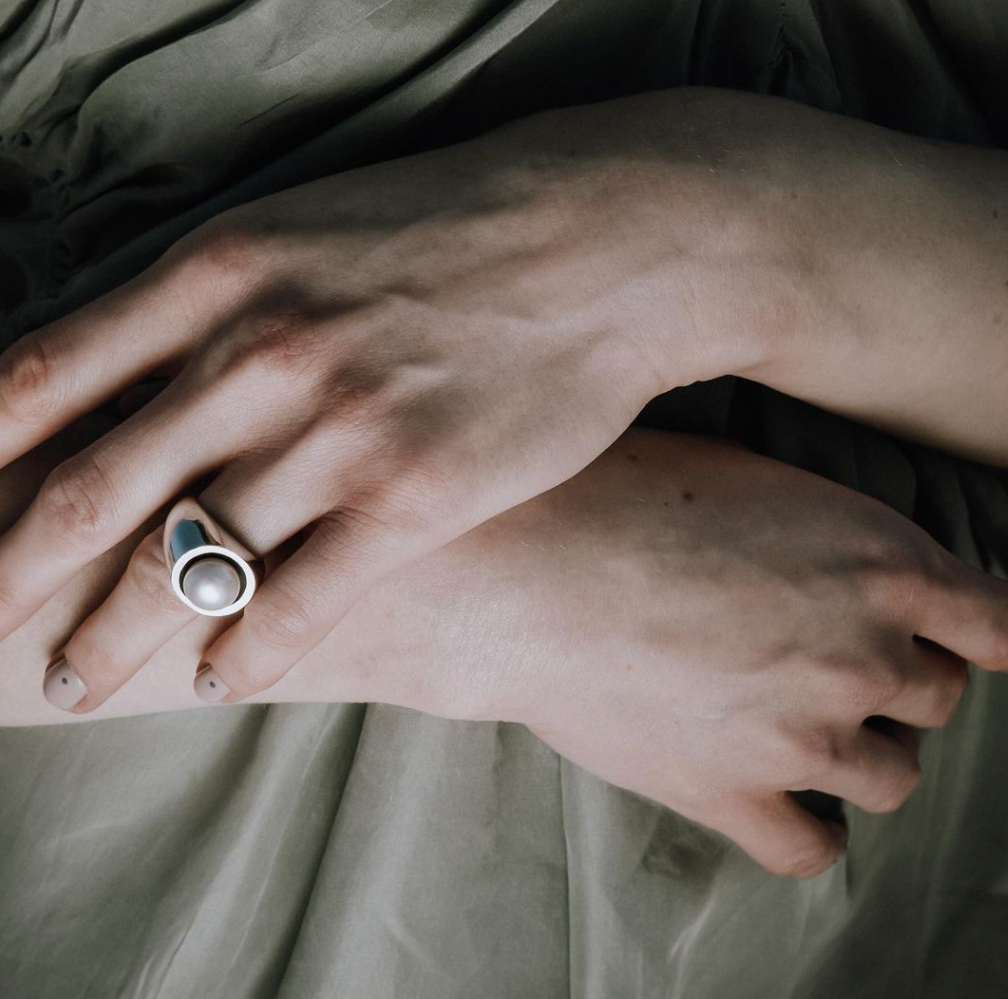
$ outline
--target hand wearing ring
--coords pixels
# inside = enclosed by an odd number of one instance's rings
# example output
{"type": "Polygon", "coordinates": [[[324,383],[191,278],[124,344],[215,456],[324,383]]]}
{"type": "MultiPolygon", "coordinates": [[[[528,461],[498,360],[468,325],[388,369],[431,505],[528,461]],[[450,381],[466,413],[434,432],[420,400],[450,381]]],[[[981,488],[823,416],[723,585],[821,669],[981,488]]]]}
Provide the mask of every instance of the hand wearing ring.
{"type": "MultiPolygon", "coordinates": [[[[109,550],[175,497],[189,493],[251,551],[266,555],[310,527],[310,536],[257,587],[254,597],[206,649],[200,675],[212,667],[229,704],[272,685],[317,644],[376,581],[583,469],[622,433],[649,399],[671,386],[723,373],[751,358],[751,346],[697,334],[700,315],[683,316],[698,257],[676,249],[706,238],[710,226],[700,203],[666,198],[675,177],[653,169],[652,97],[619,112],[602,106],[565,119],[563,148],[557,153],[557,132],[534,118],[462,144],[315,181],[226,212],[179,241],[148,270],[76,312],[24,336],[0,356],[0,463],[8,461],[149,375],[168,374],[168,387],[109,433],[55,468],[23,516],[0,539],[0,637],[21,624],[80,568],[109,550]],[[611,197],[613,144],[640,169],[625,199],[611,197]],[[693,332],[668,343],[670,315],[693,332]],[[638,295],[642,273],[662,275],[638,295]]],[[[142,543],[117,589],[87,618],[62,649],[81,712],[96,708],[197,613],[171,589],[161,533],[142,543]]],[[[735,247],[705,261],[719,289],[731,282],[735,247]]],[[[667,170],[699,179],[683,157],[671,157],[667,170]]]]}
{"type": "MultiPolygon", "coordinates": [[[[0,539],[0,638],[14,630],[88,562],[102,556],[205,473],[215,477],[195,498],[255,551],[269,554],[311,524],[313,534],[259,586],[254,598],[204,653],[233,701],[271,686],[321,640],[376,581],[578,472],[620,435],[649,400],[670,387],[737,373],[882,424],[927,431],[934,388],[954,399],[947,377],[913,379],[924,312],[902,312],[907,330],[895,354],[888,316],[867,335],[848,313],[833,315],[824,303],[836,301],[818,178],[791,144],[784,160],[773,134],[872,135],[860,126],[769,98],[683,88],[534,115],[467,142],[318,180],[231,210],[182,239],[147,271],[84,308],[23,337],[0,355],[0,462],[8,462],[152,373],[172,374],[169,386],[120,426],[54,469],[23,516],[0,539]],[[834,387],[877,381],[887,369],[900,372],[899,404],[833,395],[834,387]]],[[[142,545],[117,591],[79,627],[62,651],[87,696],[74,709],[87,712],[116,690],[194,613],[171,591],[159,535],[142,545]]],[[[974,402],[968,366],[956,386],[974,402]]],[[[866,202],[865,221],[883,203],[866,202]]],[[[983,396],[997,410],[1003,393],[983,396]]]]}

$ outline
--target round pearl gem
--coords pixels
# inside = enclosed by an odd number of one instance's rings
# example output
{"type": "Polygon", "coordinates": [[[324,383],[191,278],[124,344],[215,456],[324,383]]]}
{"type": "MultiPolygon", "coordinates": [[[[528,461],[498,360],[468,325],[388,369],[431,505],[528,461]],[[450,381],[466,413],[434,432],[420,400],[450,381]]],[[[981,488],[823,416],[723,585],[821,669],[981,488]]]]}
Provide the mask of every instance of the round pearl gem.
{"type": "Polygon", "coordinates": [[[212,556],[196,560],[184,573],[181,584],[184,595],[195,605],[205,610],[220,610],[236,601],[241,590],[242,578],[237,568],[226,560],[212,556]]]}

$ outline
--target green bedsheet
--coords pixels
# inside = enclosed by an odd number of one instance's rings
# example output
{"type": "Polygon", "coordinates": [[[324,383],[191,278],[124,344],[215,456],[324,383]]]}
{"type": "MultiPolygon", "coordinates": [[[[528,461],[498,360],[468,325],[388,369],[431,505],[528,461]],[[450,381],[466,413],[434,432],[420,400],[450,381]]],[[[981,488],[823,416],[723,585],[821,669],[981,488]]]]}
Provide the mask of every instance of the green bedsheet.
{"type": "MultiPolygon", "coordinates": [[[[872,816],[846,807],[852,838],[848,857],[813,881],[771,877],[721,836],[571,766],[517,725],[447,721],[388,705],[248,706],[45,728],[0,730],[0,999],[624,999],[1004,999],[1008,994],[1008,680],[977,672],[950,726],[922,735],[923,782],[898,813],[872,816]]],[[[1008,146],[1008,5],[997,0],[80,0],[0,0],[0,333],[4,342],[81,304],[140,270],[183,233],[221,209],[321,175],[454,140],[540,108],[695,82],[773,93],[923,135],[1008,146]]],[[[1002,575],[1008,548],[1008,479],[1000,472],[889,438],[746,382],[723,379],[663,396],[641,418],[652,425],[736,436],[760,450],[879,497],[917,520],[962,558],[1002,575]]]]}

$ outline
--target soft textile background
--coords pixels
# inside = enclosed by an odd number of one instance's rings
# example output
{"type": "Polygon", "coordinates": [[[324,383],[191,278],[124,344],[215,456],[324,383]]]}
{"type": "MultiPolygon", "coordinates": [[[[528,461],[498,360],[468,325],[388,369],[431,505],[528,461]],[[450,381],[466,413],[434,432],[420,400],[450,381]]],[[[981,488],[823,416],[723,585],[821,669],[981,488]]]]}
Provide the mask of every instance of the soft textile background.
{"type": "MultiPolygon", "coordinates": [[[[0,733],[0,998],[5,999],[307,999],[624,999],[1004,999],[1008,985],[1008,679],[977,674],[951,726],[923,737],[924,782],[898,814],[873,817],[849,808],[850,858],[814,881],[771,878],[721,837],[563,762],[519,726],[450,722],[387,706],[256,706],[0,733]]],[[[3,342],[79,305],[141,269],[181,234],[224,207],[330,172],[461,138],[539,108],[694,82],[776,93],[921,135],[1008,146],[1008,6],[983,0],[138,0],[0,0],[0,333],[3,342]]],[[[664,396],[643,415],[651,424],[735,435],[761,450],[875,495],[915,518],[957,554],[1002,575],[1008,547],[1008,498],[1002,473],[890,439],[747,383],[727,379],[664,396]]]]}

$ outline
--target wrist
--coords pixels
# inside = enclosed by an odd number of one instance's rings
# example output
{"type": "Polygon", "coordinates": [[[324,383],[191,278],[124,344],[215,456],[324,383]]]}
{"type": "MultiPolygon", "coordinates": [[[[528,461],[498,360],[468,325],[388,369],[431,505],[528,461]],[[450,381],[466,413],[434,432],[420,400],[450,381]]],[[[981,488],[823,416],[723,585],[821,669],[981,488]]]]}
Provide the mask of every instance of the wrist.
{"type": "Polygon", "coordinates": [[[633,301],[642,307],[633,317],[649,359],[659,375],[660,391],[725,375],[747,375],[785,363],[803,348],[802,334],[811,328],[821,309],[821,243],[815,223],[822,191],[805,159],[805,116],[822,114],[788,100],[707,87],[687,87],[643,94],[594,106],[615,117],[594,122],[595,132],[619,137],[609,155],[600,154],[594,164],[594,203],[604,200],[618,210],[607,209],[614,240],[634,242],[640,273],[633,301]]]}
{"type": "MultiPolygon", "coordinates": [[[[814,348],[807,335],[818,330],[827,293],[823,286],[824,252],[830,241],[818,223],[826,192],[809,154],[809,117],[826,127],[825,117],[836,118],[786,99],[716,88],[690,87],[668,92],[667,113],[654,116],[655,142],[664,144],[670,172],[659,180],[666,224],[672,232],[685,211],[693,213],[687,230],[689,257],[679,279],[685,288],[684,307],[691,313],[696,342],[702,346],[699,379],[735,374],[761,381],[765,372],[779,370],[814,348]],[[685,205],[679,193],[684,164],[691,169],[697,203],[685,205]]],[[[672,387],[677,386],[682,345],[666,336],[664,368],[672,387]]]]}
{"type": "Polygon", "coordinates": [[[515,207],[514,218],[506,217],[508,228],[520,228],[529,244],[562,246],[568,260],[557,257],[558,275],[572,257],[592,282],[581,312],[593,329],[611,329],[620,369],[633,367],[648,398],[680,385],[746,370],[781,348],[784,329],[792,326],[801,250],[779,220],[763,180],[746,174],[753,160],[750,150],[731,151],[731,122],[710,113],[725,100],[743,96],[709,88],[680,88],[542,112],[510,123],[474,139],[470,148],[480,166],[472,171],[485,201],[515,207]]]}

